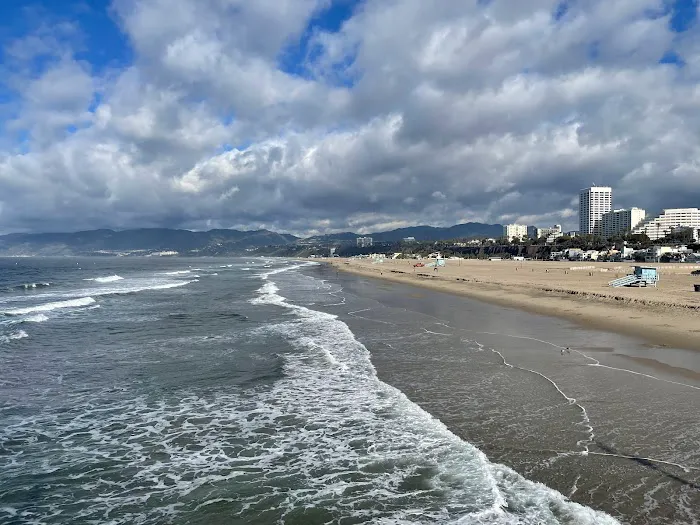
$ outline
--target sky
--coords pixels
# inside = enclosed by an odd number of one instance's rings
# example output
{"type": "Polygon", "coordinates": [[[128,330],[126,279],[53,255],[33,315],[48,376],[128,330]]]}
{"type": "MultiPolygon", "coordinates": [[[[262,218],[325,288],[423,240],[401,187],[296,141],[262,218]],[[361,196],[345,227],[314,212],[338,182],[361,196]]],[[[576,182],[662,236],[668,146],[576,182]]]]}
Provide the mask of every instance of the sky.
{"type": "Polygon", "coordinates": [[[448,225],[469,221],[577,227],[578,189],[594,184],[612,186],[614,208],[638,206],[652,214],[668,207],[700,207],[700,30],[698,0],[475,0],[428,2],[424,0],[109,0],[2,0],[0,12],[0,233],[147,227],[269,229],[301,235],[347,231],[363,233],[421,224],[448,225]]]}

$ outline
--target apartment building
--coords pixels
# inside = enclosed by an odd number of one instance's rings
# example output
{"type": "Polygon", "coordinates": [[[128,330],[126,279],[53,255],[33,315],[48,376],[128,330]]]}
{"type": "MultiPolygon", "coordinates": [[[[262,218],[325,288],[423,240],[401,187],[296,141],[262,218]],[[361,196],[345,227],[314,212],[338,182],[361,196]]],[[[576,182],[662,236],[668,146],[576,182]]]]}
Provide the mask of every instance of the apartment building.
{"type": "Polygon", "coordinates": [[[612,187],[594,186],[579,191],[579,230],[582,235],[589,234],[602,235],[602,219],[603,215],[612,210],[612,187]]]}
{"type": "Polygon", "coordinates": [[[516,238],[521,239],[527,238],[527,225],[513,224],[503,225],[503,235],[509,242],[516,238]]]}
{"type": "Polygon", "coordinates": [[[692,230],[694,239],[698,239],[700,227],[700,209],[696,208],[677,208],[675,209],[664,209],[662,213],[657,217],[644,221],[633,229],[631,233],[638,234],[645,234],[652,240],[660,239],[680,229],[686,228],[692,230]]]}
{"type": "Polygon", "coordinates": [[[555,239],[562,236],[562,229],[561,225],[554,225],[553,227],[545,228],[536,228],[536,238],[538,239],[544,237],[546,238],[546,242],[549,243],[554,242],[555,239]]]}
{"type": "Polygon", "coordinates": [[[603,214],[602,219],[602,235],[605,237],[611,237],[617,235],[622,235],[630,232],[644,221],[646,214],[645,210],[639,208],[633,207],[629,209],[623,209],[613,210],[603,214]]]}

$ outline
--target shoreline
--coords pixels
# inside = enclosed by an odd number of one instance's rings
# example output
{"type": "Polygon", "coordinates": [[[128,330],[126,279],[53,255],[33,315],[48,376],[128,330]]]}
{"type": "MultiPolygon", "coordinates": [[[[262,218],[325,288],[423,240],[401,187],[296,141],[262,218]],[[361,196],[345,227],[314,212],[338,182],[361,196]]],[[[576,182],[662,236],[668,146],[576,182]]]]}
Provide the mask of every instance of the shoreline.
{"type": "MultiPolygon", "coordinates": [[[[600,278],[592,279],[594,271],[568,271],[559,264],[540,262],[515,264],[508,261],[461,261],[460,266],[448,265],[434,274],[430,268],[413,269],[413,261],[399,260],[388,260],[380,264],[373,264],[370,260],[324,259],[326,263],[338,270],[362,276],[411,285],[468,297],[504,307],[519,309],[534,313],[567,319],[585,327],[600,329],[642,339],[656,347],[675,347],[690,350],[700,350],[700,293],[696,294],[698,298],[677,291],[689,280],[700,281],[700,277],[688,280],[682,273],[674,274],[663,270],[659,289],[645,288],[601,288],[600,278]],[[543,282],[532,282],[535,272],[547,274],[543,282]],[[665,291],[664,286],[670,279],[674,289],[665,291]],[[551,275],[553,283],[546,282],[551,275]]],[[[594,268],[605,274],[602,280],[611,279],[623,271],[616,265],[617,274],[601,265],[594,268]]],[[[680,271],[690,272],[691,267],[683,267],[680,271]]]]}

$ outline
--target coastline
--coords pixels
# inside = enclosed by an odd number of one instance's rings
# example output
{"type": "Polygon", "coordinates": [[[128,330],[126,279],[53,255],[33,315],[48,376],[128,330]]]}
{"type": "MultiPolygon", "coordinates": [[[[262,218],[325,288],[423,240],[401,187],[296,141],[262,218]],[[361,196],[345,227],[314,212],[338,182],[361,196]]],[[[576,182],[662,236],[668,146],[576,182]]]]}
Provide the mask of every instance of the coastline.
{"type": "Polygon", "coordinates": [[[700,350],[700,293],[691,292],[693,282],[700,282],[700,277],[689,276],[692,267],[661,266],[661,279],[658,288],[609,288],[606,283],[617,276],[626,274],[630,265],[607,263],[585,266],[568,263],[488,261],[447,261],[447,265],[435,271],[431,268],[413,268],[415,261],[389,260],[376,264],[369,260],[352,260],[335,258],[323,260],[339,271],[461,295],[505,307],[521,309],[529,312],[568,319],[583,326],[614,332],[644,340],[653,346],[700,350]]]}

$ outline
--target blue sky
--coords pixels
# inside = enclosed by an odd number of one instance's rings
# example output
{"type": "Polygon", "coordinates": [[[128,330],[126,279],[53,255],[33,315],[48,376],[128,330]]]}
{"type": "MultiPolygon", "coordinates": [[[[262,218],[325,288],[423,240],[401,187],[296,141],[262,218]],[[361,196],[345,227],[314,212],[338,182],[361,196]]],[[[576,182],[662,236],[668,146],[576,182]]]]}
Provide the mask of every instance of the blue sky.
{"type": "Polygon", "coordinates": [[[573,195],[592,178],[615,187],[615,205],[650,209],[697,204],[700,185],[696,86],[700,80],[700,47],[697,0],[532,0],[495,0],[429,5],[419,0],[258,0],[193,0],[35,1],[0,1],[2,69],[0,90],[0,232],[142,226],[271,228],[296,233],[371,229],[466,221],[576,224],[573,195]],[[646,192],[638,188],[656,179],[669,182],[646,192]]]}

